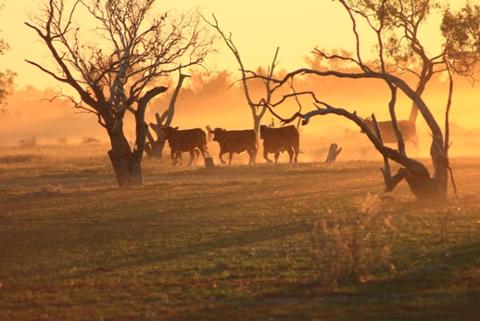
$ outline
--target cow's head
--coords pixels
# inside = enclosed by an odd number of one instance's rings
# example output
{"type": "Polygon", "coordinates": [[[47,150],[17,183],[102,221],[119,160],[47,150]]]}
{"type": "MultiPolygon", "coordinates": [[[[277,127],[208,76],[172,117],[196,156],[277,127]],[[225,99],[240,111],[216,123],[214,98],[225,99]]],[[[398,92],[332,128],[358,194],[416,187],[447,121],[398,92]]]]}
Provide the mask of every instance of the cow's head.
{"type": "Polygon", "coordinates": [[[175,133],[177,132],[179,127],[172,127],[168,126],[170,127],[162,127],[161,129],[165,136],[166,141],[167,140],[170,140],[175,133]]]}
{"type": "Polygon", "coordinates": [[[220,128],[215,128],[215,130],[213,132],[213,141],[215,141],[219,142],[223,140],[227,132],[227,130],[220,128]]]}
{"type": "Polygon", "coordinates": [[[261,125],[260,128],[260,138],[263,139],[264,139],[266,133],[270,128],[269,126],[265,125],[261,125]]]}

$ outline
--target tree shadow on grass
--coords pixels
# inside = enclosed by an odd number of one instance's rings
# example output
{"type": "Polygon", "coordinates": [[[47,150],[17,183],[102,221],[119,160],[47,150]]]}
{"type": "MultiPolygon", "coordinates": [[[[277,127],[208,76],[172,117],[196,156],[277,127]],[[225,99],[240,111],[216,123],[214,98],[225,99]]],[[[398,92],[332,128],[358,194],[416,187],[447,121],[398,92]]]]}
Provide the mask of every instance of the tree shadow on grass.
{"type": "Polygon", "coordinates": [[[383,281],[379,281],[342,289],[334,293],[323,292],[321,287],[313,282],[307,283],[293,282],[253,297],[233,298],[208,303],[209,308],[204,307],[187,309],[179,312],[172,320],[319,320],[357,320],[361,321],[382,320],[402,321],[409,320],[453,320],[480,321],[480,244],[476,243],[441,251],[426,259],[427,263],[415,269],[383,281]]]}
{"type": "Polygon", "coordinates": [[[277,239],[285,238],[294,235],[304,233],[311,229],[311,225],[301,222],[264,227],[239,233],[205,241],[201,241],[193,245],[179,247],[163,251],[160,249],[141,254],[138,258],[133,256],[124,261],[102,267],[107,271],[122,269],[130,269],[133,267],[142,266],[159,263],[163,263],[174,260],[180,260],[188,256],[199,255],[213,251],[240,246],[242,247],[251,244],[265,242],[277,239]]]}

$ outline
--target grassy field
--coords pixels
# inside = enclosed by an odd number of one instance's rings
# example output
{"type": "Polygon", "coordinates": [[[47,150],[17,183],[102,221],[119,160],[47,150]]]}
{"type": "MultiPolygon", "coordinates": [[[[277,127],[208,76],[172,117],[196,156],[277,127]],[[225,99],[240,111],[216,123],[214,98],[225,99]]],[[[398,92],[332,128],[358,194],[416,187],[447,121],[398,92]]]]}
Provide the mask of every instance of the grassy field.
{"type": "Polygon", "coordinates": [[[392,229],[386,235],[380,225],[371,224],[361,232],[370,235],[385,234],[381,241],[389,248],[388,268],[380,268],[385,261],[371,253],[369,259],[383,263],[363,272],[360,283],[341,282],[335,287],[325,287],[331,277],[327,253],[336,253],[338,243],[316,241],[318,222],[352,224],[361,211],[362,200],[383,191],[378,162],[342,162],[332,166],[321,164],[300,164],[296,167],[259,165],[253,168],[242,166],[225,167],[209,172],[201,168],[173,167],[161,162],[145,161],[145,187],[127,190],[117,190],[103,147],[62,149],[46,148],[30,151],[1,151],[0,156],[0,320],[329,320],[480,320],[480,159],[453,159],[461,200],[448,205],[422,204],[415,201],[404,184],[390,196],[379,194],[378,215],[388,219],[392,229]]]}

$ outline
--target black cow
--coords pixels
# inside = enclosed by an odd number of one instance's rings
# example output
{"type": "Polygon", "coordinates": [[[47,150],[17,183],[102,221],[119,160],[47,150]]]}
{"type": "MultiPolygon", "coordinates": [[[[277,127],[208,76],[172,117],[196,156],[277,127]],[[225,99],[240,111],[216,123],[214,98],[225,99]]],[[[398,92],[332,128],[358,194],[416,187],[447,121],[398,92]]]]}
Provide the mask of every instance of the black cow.
{"type": "Polygon", "coordinates": [[[227,130],[219,128],[214,129],[216,130],[209,130],[209,132],[213,134],[213,140],[218,142],[220,146],[220,152],[219,157],[222,164],[226,163],[222,157],[224,154],[229,153],[229,165],[231,164],[233,155],[235,153],[241,153],[245,151],[249,154],[249,165],[254,165],[258,148],[258,145],[255,132],[254,130],[227,130]]]}
{"type": "Polygon", "coordinates": [[[196,157],[197,157],[201,154],[205,158],[207,151],[207,145],[206,134],[203,130],[199,128],[183,130],[178,130],[178,127],[166,127],[162,129],[165,135],[165,138],[168,142],[171,149],[170,157],[174,165],[178,163],[178,159],[181,158],[181,153],[185,152],[189,152],[191,157],[189,165],[191,165],[196,157]]]}
{"type": "Polygon", "coordinates": [[[280,152],[288,152],[290,158],[289,163],[297,163],[299,151],[299,133],[295,126],[289,126],[277,128],[272,128],[265,125],[261,125],[260,128],[260,137],[264,142],[264,157],[269,163],[273,162],[268,158],[268,153],[274,153],[275,157],[275,163],[277,163],[279,158],[280,152]]]}

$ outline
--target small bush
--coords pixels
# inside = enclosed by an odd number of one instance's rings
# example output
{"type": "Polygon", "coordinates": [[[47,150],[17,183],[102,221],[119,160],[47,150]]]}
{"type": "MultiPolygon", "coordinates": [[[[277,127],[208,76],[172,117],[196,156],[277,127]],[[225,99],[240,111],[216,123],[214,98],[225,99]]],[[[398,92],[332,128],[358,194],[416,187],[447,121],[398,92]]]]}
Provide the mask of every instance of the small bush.
{"type": "Polygon", "coordinates": [[[63,138],[59,138],[57,142],[59,145],[63,145],[63,146],[68,144],[68,139],[65,137],[61,137],[63,138]]]}
{"type": "Polygon", "coordinates": [[[357,202],[353,213],[338,213],[327,209],[328,218],[315,222],[311,234],[313,255],[319,271],[319,280],[325,288],[332,290],[344,285],[366,281],[371,274],[381,270],[390,270],[394,269],[390,256],[391,248],[389,240],[394,229],[390,216],[382,210],[382,199],[377,195],[368,194],[357,202]]]}
{"type": "Polygon", "coordinates": [[[83,137],[82,140],[82,144],[87,144],[85,145],[94,144],[99,144],[100,142],[100,140],[94,137],[83,137]]]}
{"type": "Polygon", "coordinates": [[[20,139],[18,142],[18,146],[21,148],[33,148],[37,146],[37,138],[36,136],[32,136],[28,138],[20,139]]]}

